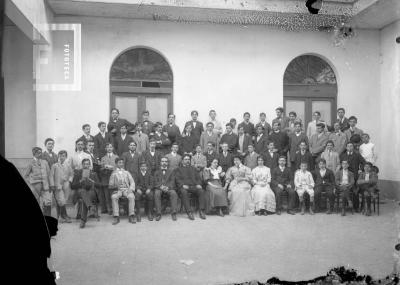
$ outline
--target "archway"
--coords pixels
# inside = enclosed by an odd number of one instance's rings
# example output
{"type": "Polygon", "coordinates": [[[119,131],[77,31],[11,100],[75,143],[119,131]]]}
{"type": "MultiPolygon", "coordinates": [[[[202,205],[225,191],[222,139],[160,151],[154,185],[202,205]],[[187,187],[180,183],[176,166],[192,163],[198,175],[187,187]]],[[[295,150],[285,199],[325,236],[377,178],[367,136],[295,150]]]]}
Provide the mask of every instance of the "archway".
{"type": "Polygon", "coordinates": [[[321,117],[328,125],[332,125],[336,118],[337,98],[337,83],[335,74],[332,68],[326,61],[319,57],[314,55],[301,55],[291,61],[285,71],[284,76],[283,94],[284,96],[284,107],[286,115],[291,111],[295,111],[305,126],[312,120],[312,114],[316,111],[321,112],[321,117]]]}
{"type": "Polygon", "coordinates": [[[149,48],[141,47],[136,48],[132,48],[120,54],[113,62],[110,72],[110,107],[119,109],[124,118],[132,122],[136,122],[140,121],[142,112],[146,110],[150,112],[150,119],[154,122],[159,122],[166,123],[167,114],[173,111],[173,75],[169,64],[161,54],[149,48]]]}

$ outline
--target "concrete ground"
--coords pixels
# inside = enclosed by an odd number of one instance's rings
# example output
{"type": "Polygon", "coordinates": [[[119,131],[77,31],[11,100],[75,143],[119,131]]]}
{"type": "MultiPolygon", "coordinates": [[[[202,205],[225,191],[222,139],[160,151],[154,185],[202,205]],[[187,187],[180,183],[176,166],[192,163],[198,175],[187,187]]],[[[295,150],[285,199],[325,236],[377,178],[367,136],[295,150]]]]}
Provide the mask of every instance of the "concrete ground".
{"type": "Polygon", "coordinates": [[[286,280],[302,280],[314,278],[324,274],[333,267],[343,265],[359,270],[359,274],[369,274],[378,279],[390,273],[393,267],[393,249],[397,242],[399,219],[399,205],[393,201],[381,205],[381,215],[368,217],[358,214],[345,216],[320,214],[312,216],[299,214],[292,216],[284,213],[280,216],[253,216],[244,218],[229,216],[222,218],[218,216],[207,216],[207,220],[200,220],[196,214],[196,221],[189,221],[185,214],[178,215],[178,222],[173,222],[169,215],[165,215],[160,222],[150,222],[146,219],[135,225],[129,224],[126,217],[122,218],[120,224],[113,226],[111,216],[102,215],[101,221],[89,220],[85,229],[79,229],[77,220],[70,224],[60,224],[58,236],[53,245],[55,266],[61,277],[57,284],[116,284],[222,284],[252,280],[264,281],[273,276],[286,280]],[[194,264],[184,265],[180,260],[193,260],[194,264]]]}

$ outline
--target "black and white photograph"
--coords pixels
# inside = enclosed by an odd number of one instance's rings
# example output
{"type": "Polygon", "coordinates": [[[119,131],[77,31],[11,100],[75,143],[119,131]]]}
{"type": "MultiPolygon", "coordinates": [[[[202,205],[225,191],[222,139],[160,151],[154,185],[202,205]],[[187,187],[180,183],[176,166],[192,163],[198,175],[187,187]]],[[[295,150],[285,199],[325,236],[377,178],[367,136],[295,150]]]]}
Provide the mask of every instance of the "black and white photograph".
{"type": "Polygon", "coordinates": [[[3,252],[10,251],[11,255],[3,256],[6,284],[119,285],[326,284],[398,284],[400,276],[400,0],[5,0],[1,2],[0,145],[3,230],[3,252]]]}

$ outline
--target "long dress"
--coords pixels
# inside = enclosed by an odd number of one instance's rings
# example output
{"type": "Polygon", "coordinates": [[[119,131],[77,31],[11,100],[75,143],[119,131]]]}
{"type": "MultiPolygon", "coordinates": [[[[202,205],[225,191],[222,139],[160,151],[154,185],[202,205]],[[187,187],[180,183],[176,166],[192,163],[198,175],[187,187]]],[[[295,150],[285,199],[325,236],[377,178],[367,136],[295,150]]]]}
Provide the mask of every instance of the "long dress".
{"type": "Polygon", "coordinates": [[[228,198],[230,202],[230,214],[237,216],[245,216],[254,214],[254,204],[251,197],[251,186],[250,182],[252,177],[251,173],[251,169],[241,164],[240,167],[234,166],[228,169],[226,176],[226,183],[230,183],[229,187],[228,198]]]}
{"type": "Polygon", "coordinates": [[[254,186],[251,192],[253,201],[254,201],[256,211],[262,210],[266,210],[270,212],[275,212],[276,206],[276,202],[274,193],[270,187],[271,177],[270,168],[263,166],[258,166],[252,170],[252,177],[254,186]]]}
{"type": "Polygon", "coordinates": [[[220,173],[222,172],[222,168],[218,167],[217,169],[209,168],[204,168],[204,179],[207,183],[206,190],[206,213],[210,212],[213,208],[218,207],[227,207],[227,199],[226,192],[222,185],[220,177],[220,173]]]}

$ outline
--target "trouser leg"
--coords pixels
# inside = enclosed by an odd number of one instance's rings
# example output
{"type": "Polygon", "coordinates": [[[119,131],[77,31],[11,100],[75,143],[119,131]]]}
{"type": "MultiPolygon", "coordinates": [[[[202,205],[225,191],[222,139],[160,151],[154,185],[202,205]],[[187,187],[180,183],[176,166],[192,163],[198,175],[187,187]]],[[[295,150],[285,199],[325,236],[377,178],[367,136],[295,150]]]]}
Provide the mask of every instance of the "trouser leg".
{"type": "Polygon", "coordinates": [[[156,215],[161,215],[161,209],[162,195],[162,191],[159,189],[155,189],[154,194],[154,202],[156,211],[156,215]]]}
{"type": "Polygon", "coordinates": [[[282,206],[281,203],[281,199],[282,189],[281,189],[277,186],[272,188],[274,189],[273,190],[275,194],[276,204],[276,208],[277,210],[281,210],[282,206]]]}
{"type": "Polygon", "coordinates": [[[287,200],[288,209],[286,210],[292,210],[294,206],[295,200],[295,192],[292,188],[288,188],[286,186],[285,188],[288,194],[288,198],[287,196],[288,202],[287,200]]]}
{"type": "Polygon", "coordinates": [[[151,215],[153,213],[154,203],[154,195],[153,191],[148,192],[150,193],[144,194],[146,195],[147,211],[148,215],[151,215]]]}
{"type": "Polygon", "coordinates": [[[195,187],[189,189],[190,192],[195,194],[197,196],[199,204],[199,209],[203,211],[205,208],[205,199],[204,190],[202,189],[198,189],[195,187]]]}
{"type": "Polygon", "coordinates": [[[169,190],[168,193],[170,201],[171,207],[171,213],[176,213],[177,211],[177,204],[178,196],[175,190],[169,190]]]}
{"type": "Polygon", "coordinates": [[[191,212],[191,211],[188,195],[187,190],[182,188],[180,191],[181,197],[181,201],[183,204],[186,211],[187,212],[191,212]]]}
{"type": "Polygon", "coordinates": [[[106,206],[109,213],[110,212],[112,211],[112,203],[111,196],[113,191],[107,187],[104,187],[105,192],[104,193],[106,202],[106,206]]]}
{"type": "Polygon", "coordinates": [[[127,195],[127,196],[129,203],[129,207],[128,212],[129,210],[129,216],[134,216],[135,214],[135,194],[134,196],[133,192],[129,192],[127,195]]]}
{"type": "Polygon", "coordinates": [[[106,196],[107,186],[102,185],[99,190],[99,202],[102,212],[104,212],[108,211],[107,206],[106,200],[106,196]]]}
{"type": "Polygon", "coordinates": [[[314,188],[314,205],[315,211],[319,211],[320,206],[321,194],[322,190],[322,186],[318,186],[314,188]]]}
{"type": "Polygon", "coordinates": [[[85,222],[87,221],[88,208],[85,202],[83,201],[80,202],[81,208],[80,206],[81,210],[81,220],[85,222]]]}
{"type": "Polygon", "coordinates": [[[119,199],[122,195],[121,191],[116,191],[112,194],[111,198],[112,202],[112,208],[114,218],[119,216],[119,199]]]}
{"type": "Polygon", "coordinates": [[[141,204],[140,202],[142,198],[142,194],[141,194],[137,192],[136,191],[134,195],[135,197],[135,204],[136,214],[139,215],[140,215],[140,204],[141,204]]]}

